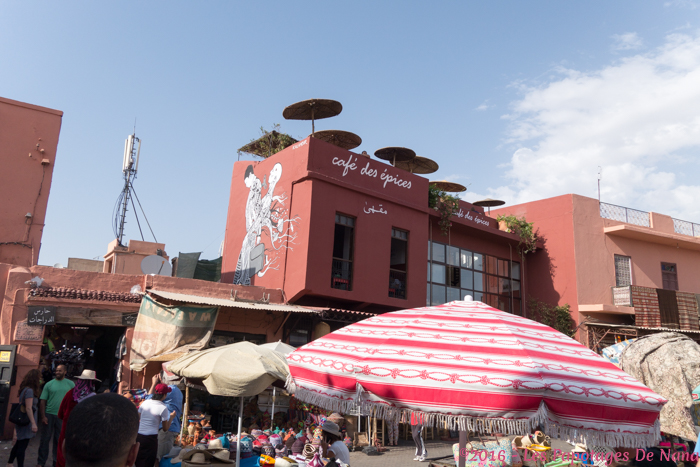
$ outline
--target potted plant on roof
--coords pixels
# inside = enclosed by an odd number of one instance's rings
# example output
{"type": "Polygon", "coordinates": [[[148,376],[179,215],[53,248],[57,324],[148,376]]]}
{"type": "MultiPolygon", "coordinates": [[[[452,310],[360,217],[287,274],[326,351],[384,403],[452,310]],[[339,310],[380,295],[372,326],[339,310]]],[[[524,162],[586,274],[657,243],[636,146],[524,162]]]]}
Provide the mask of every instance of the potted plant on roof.
{"type": "Polygon", "coordinates": [[[518,246],[521,254],[526,254],[530,252],[534,252],[536,248],[537,238],[537,234],[534,230],[533,223],[529,222],[523,217],[519,218],[514,215],[500,215],[496,218],[499,223],[499,229],[510,233],[514,233],[518,235],[520,239],[520,242],[518,246]]]}

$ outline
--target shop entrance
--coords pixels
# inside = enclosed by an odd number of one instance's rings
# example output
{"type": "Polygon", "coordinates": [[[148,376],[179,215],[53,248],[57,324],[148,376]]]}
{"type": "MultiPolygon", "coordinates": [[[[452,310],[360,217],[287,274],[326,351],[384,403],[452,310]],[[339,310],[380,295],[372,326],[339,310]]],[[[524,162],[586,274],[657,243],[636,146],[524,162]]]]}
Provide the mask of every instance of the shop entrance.
{"type": "Polygon", "coordinates": [[[102,383],[100,390],[110,389],[115,385],[118,360],[116,353],[117,347],[127,328],[119,326],[82,326],[74,324],[58,324],[47,328],[47,337],[53,345],[53,351],[45,347],[44,359],[51,370],[59,364],[65,364],[68,370],[68,377],[74,377],[80,375],[84,369],[94,370],[102,383]]]}

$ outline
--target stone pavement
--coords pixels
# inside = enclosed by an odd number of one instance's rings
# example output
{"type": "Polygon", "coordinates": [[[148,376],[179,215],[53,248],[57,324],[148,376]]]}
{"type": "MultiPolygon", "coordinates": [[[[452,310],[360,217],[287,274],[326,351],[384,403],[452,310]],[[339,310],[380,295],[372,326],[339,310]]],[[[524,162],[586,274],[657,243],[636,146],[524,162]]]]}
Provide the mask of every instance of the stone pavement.
{"type": "MultiPolygon", "coordinates": [[[[428,462],[421,463],[413,460],[415,456],[415,445],[412,441],[400,440],[398,446],[394,446],[386,447],[386,451],[377,456],[368,456],[360,451],[350,452],[350,463],[351,467],[401,467],[405,466],[410,467],[427,467],[431,464],[428,462]]],[[[428,460],[448,460],[452,459],[452,446],[455,442],[437,441],[425,441],[428,454],[428,460]]]]}

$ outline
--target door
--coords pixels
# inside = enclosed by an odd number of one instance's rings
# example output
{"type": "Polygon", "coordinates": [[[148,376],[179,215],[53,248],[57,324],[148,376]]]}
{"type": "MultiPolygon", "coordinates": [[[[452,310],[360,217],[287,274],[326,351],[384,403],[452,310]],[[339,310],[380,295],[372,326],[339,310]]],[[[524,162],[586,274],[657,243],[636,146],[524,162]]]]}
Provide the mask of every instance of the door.
{"type": "Polygon", "coordinates": [[[15,345],[1,345],[0,348],[0,436],[4,430],[4,425],[9,405],[10,391],[11,387],[15,382],[15,368],[14,364],[17,346],[15,345]]]}

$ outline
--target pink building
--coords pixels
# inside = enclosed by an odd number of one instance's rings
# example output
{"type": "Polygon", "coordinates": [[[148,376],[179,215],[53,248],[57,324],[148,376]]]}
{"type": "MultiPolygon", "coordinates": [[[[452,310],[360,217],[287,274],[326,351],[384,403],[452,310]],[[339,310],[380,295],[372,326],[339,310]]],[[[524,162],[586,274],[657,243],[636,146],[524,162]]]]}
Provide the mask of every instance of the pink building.
{"type": "Polygon", "coordinates": [[[700,225],[672,218],[663,214],[640,211],[599,202],[583,196],[569,194],[562,196],[494,210],[491,215],[510,214],[524,217],[538,229],[545,242],[545,247],[528,260],[527,270],[530,276],[528,295],[551,304],[569,304],[576,323],[585,322],[580,339],[595,347],[614,342],[616,336],[622,338],[665,329],[675,329],[694,337],[700,337],[698,329],[698,305],[695,294],[700,294],[700,225]]]}
{"type": "Polygon", "coordinates": [[[0,168],[0,230],[0,263],[7,263],[25,266],[31,266],[37,264],[56,155],[57,147],[63,112],[20,102],[0,97],[0,168]]]}

